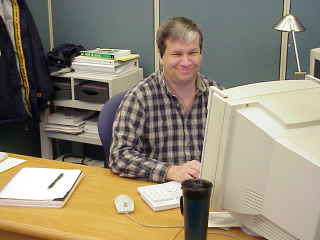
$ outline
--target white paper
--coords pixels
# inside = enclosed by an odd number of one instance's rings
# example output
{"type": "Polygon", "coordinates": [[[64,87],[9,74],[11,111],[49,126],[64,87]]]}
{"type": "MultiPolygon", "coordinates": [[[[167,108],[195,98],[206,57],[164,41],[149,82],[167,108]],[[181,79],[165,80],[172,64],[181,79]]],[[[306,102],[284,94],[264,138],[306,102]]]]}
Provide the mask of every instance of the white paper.
{"type": "Polygon", "coordinates": [[[233,227],[239,227],[240,225],[234,217],[228,212],[209,212],[208,227],[226,228],[233,227]]]}
{"type": "Polygon", "coordinates": [[[1,162],[6,159],[8,158],[8,154],[4,152],[0,152],[0,162],[1,162]]]}
{"type": "Polygon", "coordinates": [[[0,172],[2,172],[9,169],[14,167],[26,161],[27,160],[20,159],[9,157],[8,158],[0,163],[0,172]]]}
{"type": "Polygon", "coordinates": [[[81,170],[75,169],[60,169],[38,168],[26,168],[21,169],[11,180],[4,188],[0,193],[0,198],[26,199],[27,200],[52,200],[58,198],[63,198],[66,194],[72,187],[81,173],[81,170]],[[59,179],[53,187],[49,189],[48,186],[63,172],[63,177],[59,179]]]}

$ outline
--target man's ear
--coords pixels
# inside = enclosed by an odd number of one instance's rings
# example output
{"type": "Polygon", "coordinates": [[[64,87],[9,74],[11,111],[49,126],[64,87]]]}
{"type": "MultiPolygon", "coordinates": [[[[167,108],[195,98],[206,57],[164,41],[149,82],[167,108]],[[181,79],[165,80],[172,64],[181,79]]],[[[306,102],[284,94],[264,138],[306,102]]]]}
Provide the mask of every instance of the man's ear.
{"type": "Polygon", "coordinates": [[[160,49],[158,47],[157,52],[159,57],[159,61],[162,66],[163,64],[163,56],[161,57],[160,49]]]}
{"type": "Polygon", "coordinates": [[[163,59],[160,55],[159,60],[160,64],[163,65],[163,59]]]}

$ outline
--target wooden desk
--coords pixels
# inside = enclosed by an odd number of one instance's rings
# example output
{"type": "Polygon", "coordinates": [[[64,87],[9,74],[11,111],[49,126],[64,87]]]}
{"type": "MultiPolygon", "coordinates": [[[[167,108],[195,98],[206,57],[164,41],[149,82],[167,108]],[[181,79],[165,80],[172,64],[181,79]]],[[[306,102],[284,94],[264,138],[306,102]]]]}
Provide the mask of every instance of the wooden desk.
{"type": "MultiPolygon", "coordinates": [[[[23,159],[27,159],[28,161],[16,167],[6,171],[0,174],[0,188],[21,168],[26,166],[33,167],[62,168],[68,169],[73,168],[82,169],[84,172],[84,176],[79,185],[65,206],[61,209],[43,208],[19,207],[0,207],[0,239],[19,240],[17,239],[29,240],[42,239],[65,240],[69,239],[80,240],[104,239],[113,240],[137,239],[141,240],[146,239],[153,239],[170,240],[176,235],[179,229],[158,229],[142,227],[132,222],[124,215],[117,213],[112,200],[119,194],[128,194],[135,200],[135,212],[131,215],[139,221],[147,224],[162,225],[183,225],[183,218],[180,213],[179,209],[175,209],[159,212],[152,211],[143,201],[138,194],[136,188],[139,186],[150,184],[142,181],[132,180],[118,177],[106,169],[37,158],[11,154],[11,156],[23,159]]],[[[237,229],[228,232],[243,240],[252,240],[256,239],[246,235],[239,230],[237,229]]],[[[230,240],[230,238],[218,235],[209,235],[208,240],[213,239],[230,240]]],[[[176,239],[184,239],[183,230],[176,239]]]]}

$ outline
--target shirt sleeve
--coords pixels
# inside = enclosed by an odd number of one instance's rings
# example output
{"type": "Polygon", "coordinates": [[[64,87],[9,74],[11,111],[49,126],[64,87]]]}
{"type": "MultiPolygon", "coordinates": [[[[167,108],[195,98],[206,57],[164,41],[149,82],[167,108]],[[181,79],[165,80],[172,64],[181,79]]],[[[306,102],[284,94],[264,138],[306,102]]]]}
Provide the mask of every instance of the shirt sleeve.
{"type": "Polygon", "coordinates": [[[113,125],[113,142],[110,151],[109,166],[112,172],[124,177],[137,178],[144,178],[154,182],[165,182],[166,178],[166,173],[169,166],[167,163],[148,157],[144,145],[144,127],[146,115],[144,103],[134,93],[129,93],[124,99],[119,108],[119,110],[113,125]]]}

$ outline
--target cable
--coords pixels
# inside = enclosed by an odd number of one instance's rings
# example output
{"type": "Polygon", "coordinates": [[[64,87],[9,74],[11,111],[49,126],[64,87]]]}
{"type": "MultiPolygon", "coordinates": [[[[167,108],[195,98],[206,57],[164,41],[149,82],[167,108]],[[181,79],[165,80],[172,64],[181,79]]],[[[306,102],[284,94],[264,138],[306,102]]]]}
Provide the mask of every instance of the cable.
{"type": "MultiPolygon", "coordinates": [[[[242,240],[242,239],[235,236],[231,234],[220,232],[206,232],[209,234],[222,235],[230,238],[236,240],[242,240]]],[[[171,240],[175,240],[177,236],[181,233],[183,229],[180,229],[174,236],[171,240]]]]}
{"type": "MultiPolygon", "coordinates": [[[[173,226],[165,225],[155,225],[145,224],[141,223],[138,221],[127,212],[125,214],[129,219],[130,220],[135,223],[143,227],[154,228],[181,228],[174,236],[172,239],[173,240],[175,240],[178,235],[180,234],[184,227],[184,225],[171,225],[173,226]]],[[[220,232],[206,232],[209,234],[222,235],[230,238],[236,240],[242,240],[242,239],[231,234],[220,232]]]]}
{"type": "Polygon", "coordinates": [[[174,225],[170,226],[160,225],[156,225],[144,224],[139,222],[128,213],[125,213],[128,218],[133,222],[139,225],[144,227],[155,228],[182,228],[185,226],[181,225],[174,225]]]}
{"type": "Polygon", "coordinates": [[[242,240],[242,239],[231,234],[220,232],[208,232],[208,234],[222,235],[230,238],[236,240],[242,240]]]}
{"type": "Polygon", "coordinates": [[[183,229],[180,229],[173,237],[171,240],[175,240],[180,233],[181,233],[183,229]]]}

